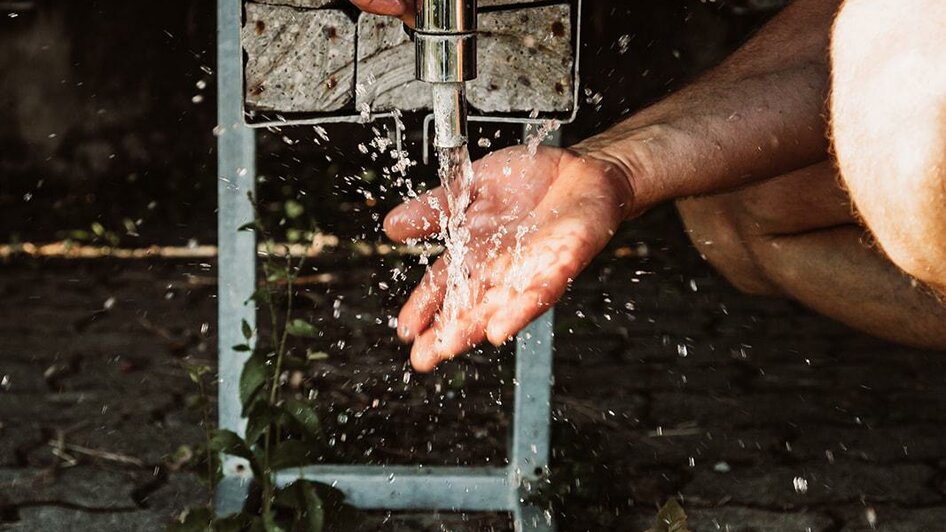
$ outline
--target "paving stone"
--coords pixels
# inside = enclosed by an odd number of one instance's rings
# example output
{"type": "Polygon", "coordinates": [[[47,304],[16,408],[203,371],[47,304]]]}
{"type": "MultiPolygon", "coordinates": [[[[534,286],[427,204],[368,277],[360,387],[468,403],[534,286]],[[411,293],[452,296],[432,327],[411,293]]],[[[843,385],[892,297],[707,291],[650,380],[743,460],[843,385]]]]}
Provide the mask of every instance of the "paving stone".
{"type": "Polygon", "coordinates": [[[143,498],[141,502],[147,509],[156,514],[172,518],[188,508],[200,506],[209,502],[211,493],[208,485],[200,480],[196,474],[188,472],[168,473],[166,482],[143,498]]]}
{"type": "Polygon", "coordinates": [[[817,512],[782,512],[730,506],[723,506],[718,508],[708,509],[687,509],[688,524],[693,531],[698,532],[722,531],[729,532],[826,532],[834,529],[835,525],[833,519],[827,515],[817,512]]]}
{"type": "MultiPolygon", "coordinates": [[[[135,421],[98,424],[85,427],[69,433],[65,439],[66,443],[83,447],[92,451],[112,453],[137,460],[147,465],[161,464],[182,445],[188,445],[193,448],[202,444],[205,437],[202,428],[195,423],[170,428],[161,423],[148,423],[146,419],[135,421]]],[[[51,446],[41,445],[27,455],[30,464],[45,465],[58,462],[51,446]]],[[[94,457],[79,453],[73,453],[85,462],[94,461],[94,457]]]]}
{"type": "Polygon", "coordinates": [[[181,361],[163,353],[143,353],[139,351],[117,351],[113,357],[84,357],[77,364],[78,368],[55,380],[55,389],[62,392],[96,391],[119,397],[126,397],[164,395],[170,396],[195,394],[198,390],[197,386],[190,381],[181,365],[181,361]]]}
{"type": "Polygon", "coordinates": [[[0,469],[0,506],[46,503],[59,503],[94,509],[135,509],[135,504],[132,498],[133,490],[151,479],[151,472],[127,469],[108,469],[83,465],[55,471],[48,469],[28,468],[0,469]]]}
{"type": "Polygon", "coordinates": [[[925,464],[874,465],[846,462],[833,464],[813,463],[790,466],[735,468],[725,473],[716,472],[710,466],[697,468],[692,480],[683,490],[684,497],[691,501],[702,501],[712,504],[721,502],[777,509],[801,508],[814,504],[843,503],[861,500],[872,502],[897,502],[915,504],[931,504],[943,499],[930,488],[936,471],[925,464]]]}
{"type": "Polygon", "coordinates": [[[844,512],[846,524],[839,532],[929,532],[943,530],[946,526],[946,507],[914,508],[901,508],[889,506],[861,506],[850,509],[844,512]],[[874,525],[869,521],[874,518],[874,525]]]}
{"type": "Polygon", "coordinates": [[[21,456],[30,449],[43,443],[45,439],[42,430],[38,424],[25,423],[19,424],[6,424],[0,425],[0,467],[16,466],[20,464],[21,456]]]}
{"type": "Polygon", "coordinates": [[[816,424],[856,425],[859,421],[859,416],[877,409],[880,404],[879,398],[868,397],[853,390],[847,394],[794,392],[780,393],[758,393],[734,395],[712,395],[657,393],[652,397],[651,416],[653,423],[665,426],[672,426],[688,423],[694,423],[699,426],[733,427],[738,426],[772,426],[816,424]]]}
{"type": "Polygon", "coordinates": [[[637,441],[637,459],[647,462],[690,468],[690,460],[703,466],[716,466],[730,468],[736,465],[742,466],[755,465],[776,465],[785,454],[786,431],[774,429],[754,429],[731,431],[709,430],[686,426],[682,427],[661,427],[660,431],[664,436],[657,436],[654,428],[637,441]]]}
{"type": "Polygon", "coordinates": [[[79,422],[95,423],[105,419],[113,421],[114,417],[109,412],[109,404],[111,397],[105,398],[97,392],[81,392],[77,393],[19,394],[5,395],[0,403],[0,422],[7,424],[25,424],[40,421],[46,425],[73,425],[79,422]]]}
{"type": "Polygon", "coordinates": [[[10,525],[10,530],[23,531],[84,531],[107,532],[149,531],[164,530],[168,522],[163,516],[144,510],[135,510],[110,513],[97,513],[55,506],[41,505],[21,508],[18,511],[19,520],[10,525]]]}
{"type": "MultiPolygon", "coordinates": [[[[715,391],[731,389],[733,385],[741,380],[743,373],[739,368],[732,366],[685,369],[671,363],[643,363],[634,361],[626,363],[626,378],[620,380],[620,390],[625,391],[645,392],[660,391],[715,391]]],[[[603,356],[598,356],[594,362],[587,359],[571,371],[564,372],[555,382],[563,390],[584,390],[598,388],[602,383],[613,381],[617,365],[613,359],[602,360],[603,356]]],[[[556,361],[560,367],[561,362],[556,361]]]]}
{"type": "Polygon", "coordinates": [[[0,361],[0,398],[13,393],[41,393],[49,390],[43,374],[45,369],[41,364],[10,358],[2,357],[0,361]]]}
{"type": "Polygon", "coordinates": [[[841,459],[846,458],[867,460],[876,462],[937,460],[946,457],[946,438],[943,438],[943,429],[941,425],[933,424],[901,425],[891,427],[822,427],[815,429],[800,428],[797,437],[791,441],[791,455],[805,459],[818,458],[824,459],[829,455],[841,459]]]}
{"type": "MultiPolygon", "coordinates": [[[[930,465],[946,460],[936,431],[946,414],[946,358],[869,339],[783,301],[744,297],[692,259],[690,248],[658,243],[646,231],[668,220],[655,218],[617,238],[647,241],[654,253],[645,259],[600,260],[580,279],[560,312],[553,443],[553,487],[561,531],[611,530],[639,532],[652,525],[656,506],[682,492],[695,531],[719,531],[713,519],[739,530],[824,530],[822,518],[830,513],[847,532],[868,530],[861,494],[877,509],[879,530],[942,530],[942,474],[930,465]],[[799,495],[792,484],[796,476],[808,480],[808,492],[799,495]],[[634,319],[619,313],[625,301],[635,301],[634,319]],[[628,281],[638,269],[653,272],[634,284],[628,281]],[[677,355],[677,342],[693,347],[687,357],[677,355]],[[830,464],[824,450],[833,450],[835,465],[830,464]],[[690,278],[697,280],[697,293],[688,288],[690,278]],[[660,425],[664,437],[650,435],[660,425]]],[[[27,450],[44,439],[43,428],[67,428],[87,420],[74,434],[73,442],[159,461],[162,452],[152,439],[173,450],[177,441],[200,440],[199,416],[185,408],[183,398],[194,392],[164,340],[140,326],[139,313],[176,335],[187,335],[214,320],[213,288],[199,292],[175,287],[170,300],[163,299],[167,286],[184,280],[180,270],[160,262],[131,262],[119,267],[72,263],[33,270],[12,265],[0,284],[26,312],[7,309],[0,360],[38,367],[81,361],[57,378],[59,394],[39,389],[0,396],[0,421],[24,438],[27,450]],[[112,296],[119,311],[100,316],[80,332],[72,326],[72,316],[85,316],[112,296]],[[143,365],[121,369],[125,358],[143,365]]],[[[411,384],[400,387],[404,357],[382,330],[375,331],[353,315],[383,315],[379,301],[362,295],[374,266],[362,264],[324,292],[313,290],[311,318],[324,322],[332,356],[317,387],[333,410],[325,416],[327,427],[340,412],[348,412],[349,459],[365,462],[361,448],[375,446],[378,453],[409,450],[406,460],[425,459],[427,442],[443,443],[450,458],[493,457],[505,446],[505,420],[473,408],[461,418],[462,407],[429,390],[460,366],[457,361],[431,376],[411,375],[411,384]],[[484,439],[457,446],[454,438],[475,423],[486,427],[484,439]],[[345,296],[342,321],[323,312],[339,294],[345,296]],[[375,396],[382,398],[382,408],[357,420],[350,411],[367,412],[375,396]],[[383,444],[360,442],[362,429],[376,430],[383,444]]],[[[128,529],[159,530],[165,517],[207,496],[191,473],[173,473],[143,498],[147,509],[137,510],[130,493],[154,480],[152,467],[109,470],[111,463],[89,458],[63,474],[62,486],[6,492],[4,479],[39,473],[52,456],[21,469],[10,432],[0,430],[0,505],[8,505],[6,497],[32,496],[38,505],[13,508],[24,522],[35,508],[48,509],[54,500],[136,510],[123,514],[128,529]]],[[[500,358],[502,371],[489,353],[467,366],[491,378],[510,379],[510,357],[500,358]]],[[[80,521],[100,514],[80,511],[72,530],[109,530],[109,521],[80,521]]],[[[493,526],[489,518],[471,514],[448,522],[462,524],[493,526]]],[[[40,521],[22,530],[62,530],[40,521]]],[[[336,257],[319,265],[324,272],[341,267],[336,257]]],[[[423,521],[405,519],[401,531],[423,521]]]]}
{"type": "Polygon", "coordinates": [[[842,361],[817,361],[813,364],[798,363],[794,364],[783,363],[748,363],[756,369],[748,383],[761,390],[784,389],[828,389],[841,386],[861,388],[868,391],[887,392],[904,391],[920,391],[930,388],[943,387],[941,372],[928,372],[907,362],[891,360],[885,362],[873,362],[869,364],[846,364],[842,361]]]}

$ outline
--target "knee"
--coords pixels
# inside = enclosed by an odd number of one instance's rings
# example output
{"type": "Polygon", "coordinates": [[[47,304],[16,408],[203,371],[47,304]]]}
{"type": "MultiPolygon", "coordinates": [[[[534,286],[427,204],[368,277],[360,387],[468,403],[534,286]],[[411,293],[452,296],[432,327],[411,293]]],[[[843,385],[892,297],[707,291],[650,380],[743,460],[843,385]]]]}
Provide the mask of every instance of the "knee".
{"type": "Polygon", "coordinates": [[[676,205],[689,237],[694,245],[704,258],[721,274],[740,291],[754,295],[774,295],[779,292],[759,267],[740,228],[744,214],[726,198],[716,196],[712,197],[690,198],[677,201],[676,205]]]}
{"type": "Polygon", "coordinates": [[[946,47],[942,46],[942,29],[946,23],[946,3],[939,0],[848,0],[838,15],[833,31],[831,55],[832,63],[831,125],[839,167],[857,210],[887,256],[906,273],[937,287],[946,287],[946,90],[946,47]]]}

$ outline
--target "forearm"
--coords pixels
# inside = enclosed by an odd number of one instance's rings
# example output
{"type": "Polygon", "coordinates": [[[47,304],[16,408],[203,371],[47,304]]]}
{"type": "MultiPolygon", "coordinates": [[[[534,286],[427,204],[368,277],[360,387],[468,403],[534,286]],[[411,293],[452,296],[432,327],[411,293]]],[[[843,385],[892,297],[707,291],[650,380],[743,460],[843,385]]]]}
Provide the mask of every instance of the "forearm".
{"type": "Polygon", "coordinates": [[[664,200],[718,191],[806,166],[824,158],[827,148],[824,108],[828,76],[827,49],[830,26],[840,0],[797,0],[766,26],[758,34],[723,63],[703,76],[691,85],[606,131],[575,146],[574,150],[614,162],[626,172],[634,191],[632,215],[664,200]]]}

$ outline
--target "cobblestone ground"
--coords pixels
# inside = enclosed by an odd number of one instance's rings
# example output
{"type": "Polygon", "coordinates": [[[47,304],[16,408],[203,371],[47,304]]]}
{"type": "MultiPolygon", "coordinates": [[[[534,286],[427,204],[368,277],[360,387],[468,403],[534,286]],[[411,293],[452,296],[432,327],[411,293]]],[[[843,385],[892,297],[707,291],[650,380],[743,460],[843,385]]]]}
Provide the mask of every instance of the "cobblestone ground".
{"type": "MultiPolygon", "coordinates": [[[[921,531],[946,529],[946,442],[940,430],[946,419],[946,364],[942,355],[894,346],[860,335],[787,302],[740,296],[700,262],[669,212],[663,209],[628,228],[578,282],[558,310],[552,482],[548,492],[561,530],[641,531],[652,525],[657,505],[678,496],[695,531],[921,531]]],[[[0,291],[0,528],[19,530],[160,530],[177,511],[206,499],[208,491],[195,471],[170,467],[168,457],[181,445],[198,446],[205,436],[199,412],[189,407],[198,393],[179,366],[182,359],[212,362],[215,348],[213,265],[199,262],[16,260],[1,266],[0,291]]],[[[464,422],[464,410],[444,406],[457,392],[440,385],[459,368],[487,370],[495,365],[485,353],[448,366],[430,377],[413,376],[412,386],[438,394],[443,414],[395,409],[400,397],[377,383],[402,382],[403,354],[389,339],[384,318],[399,300],[363,297],[394,262],[361,258],[354,268],[330,256],[320,263],[323,284],[311,287],[311,302],[342,300],[341,310],[322,304],[323,323],[337,323],[329,365],[313,371],[309,379],[338,388],[332,407],[370,400],[373,386],[387,393],[385,418],[401,423],[382,430],[406,434],[368,459],[404,462],[426,455],[422,442],[453,437],[453,425],[472,425],[473,438],[430,451],[439,461],[500,460],[506,418],[472,403],[478,414],[464,422]]],[[[506,516],[374,516],[374,530],[507,530],[506,516]]],[[[380,447],[352,432],[340,455],[354,457],[380,447]]],[[[341,430],[333,409],[331,431],[341,430]]]]}

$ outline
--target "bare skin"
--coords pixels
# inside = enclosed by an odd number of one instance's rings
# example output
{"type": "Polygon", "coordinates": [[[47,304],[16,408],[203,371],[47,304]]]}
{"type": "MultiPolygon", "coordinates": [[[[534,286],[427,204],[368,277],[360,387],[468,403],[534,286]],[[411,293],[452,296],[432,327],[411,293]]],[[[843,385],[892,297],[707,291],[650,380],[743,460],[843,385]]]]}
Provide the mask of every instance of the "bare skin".
{"type": "MultiPolygon", "coordinates": [[[[505,341],[560,297],[569,283],[605,245],[620,223],[663,201],[700,196],[679,202],[680,211],[698,246],[735,285],[751,292],[792,297],[823,313],[877,335],[913,345],[946,348],[946,307],[862,240],[864,230],[856,224],[848,195],[839,187],[832,163],[816,164],[829,158],[825,116],[829,71],[827,50],[838,0],[797,0],[729,59],[689,87],[569,150],[542,149],[534,161],[524,157],[523,148],[502,149],[476,164],[476,196],[471,207],[472,255],[469,266],[478,286],[479,300],[454,323],[444,324],[437,317],[443,290],[442,265],[434,267],[399,314],[399,337],[414,342],[410,360],[423,372],[486,339],[497,345],[505,341]],[[505,242],[488,257],[485,250],[500,218],[508,235],[523,227],[532,229],[519,249],[505,242]],[[510,173],[496,172],[496,161],[513,166],[510,173]]],[[[386,232],[395,240],[429,237],[437,228],[428,203],[422,198],[396,208],[385,221],[386,232]]],[[[394,16],[408,17],[413,8],[409,1],[373,0],[394,16]]],[[[861,174],[853,172],[843,178],[852,191],[861,174]]],[[[927,284],[938,287],[935,268],[928,268],[927,284]]],[[[371,0],[352,0],[364,9],[371,0]]],[[[848,148],[858,157],[866,148],[848,148]]],[[[855,191],[855,208],[862,203],[855,191]]],[[[946,242],[946,231],[936,242],[946,242]]]]}
{"type": "Polygon", "coordinates": [[[848,0],[837,17],[832,48],[832,133],[841,173],[861,216],[870,229],[880,247],[895,264],[912,276],[946,294],[946,49],[943,38],[946,25],[946,3],[935,0],[848,0]]]}
{"type": "Polygon", "coordinates": [[[710,262],[736,286],[745,292],[760,295],[790,297],[817,311],[854,327],[895,342],[926,348],[942,348],[946,343],[946,307],[932,292],[903,273],[875,247],[866,231],[854,216],[849,196],[842,186],[833,163],[824,162],[727,193],[678,201],[677,206],[692,241],[710,262]]]}

